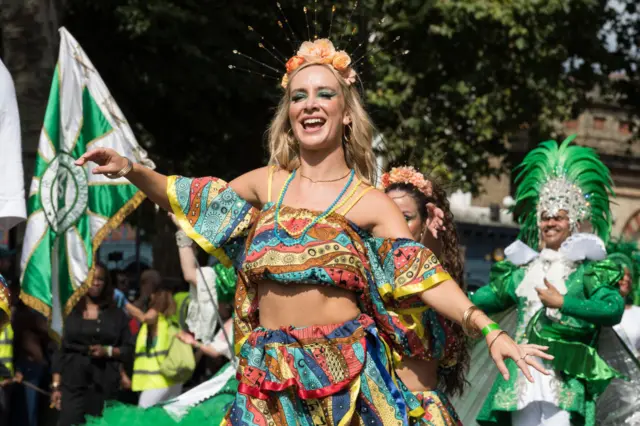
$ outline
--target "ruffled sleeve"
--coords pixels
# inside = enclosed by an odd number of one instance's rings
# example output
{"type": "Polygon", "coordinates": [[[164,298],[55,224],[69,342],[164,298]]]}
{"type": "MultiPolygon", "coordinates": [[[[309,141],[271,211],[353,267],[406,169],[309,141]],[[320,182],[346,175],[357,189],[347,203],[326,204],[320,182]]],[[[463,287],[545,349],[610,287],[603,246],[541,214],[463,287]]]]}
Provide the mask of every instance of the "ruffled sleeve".
{"type": "Polygon", "coordinates": [[[245,239],[258,212],[247,201],[243,199],[224,181],[215,177],[193,178],[187,178],[179,176],[170,176],[168,180],[167,193],[173,212],[178,219],[182,228],[188,236],[209,253],[217,257],[222,264],[228,267],[232,266],[239,267],[244,257],[245,239]]]}
{"type": "Polygon", "coordinates": [[[434,287],[445,281],[452,279],[450,275],[445,271],[435,255],[428,249],[419,243],[408,239],[379,239],[375,238],[373,242],[375,249],[375,261],[371,261],[373,272],[377,273],[380,284],[378,288],[383,300],[408,308],[415,303],[425,305],[416,299],[421,293],[434,287]]]}
{"type": "Polygon", "coordinates": [[[586,296],[590,297],[603,287],[618,289],[618,283],[623,277],[624,273],[621,267],[617,264],[609,259],[604,259],[606,260],[595,262],[588,262],[585,266],[584,283],[586,296]]]}
{"type": "Polygon", "coordinates": [[[363,240],[367,250],[367,257],[370,265],[371,277],[366,293],[366,302],[365,311],[372,314],[382,335],[392,347],[396,364],[405,356],[423,359],[442,359],[445,355],[445,349],[450,333],[429,310],[420,297],[421,293],[431,289],[452,277],[443,269],[435,255],[429,250],[415,241],[406,239],[385,239],[369,237],[363,240]]]}
{"type": "Polygon", "coordinates": [[[597,262],[593,261],[585,264],[583,277],[584,293],[577,296],[566,294],[561,312],[566,314],[597,325],[611,326],[619,323],[624,312],[624,301],[619,293],[617,285],[624,275],[620,266],[609,259],[597,262]]]}
{"type": "Polygon", "coordinates": [[[489,314],[503,311],[504,310],[516,303],[515,286],[522,280],[524,272],[524,268],[519,267],[508,261],[502,261],[493,265],[490,274],[490,280],[489,284],[481,288],[471,296],[471,301],[484,311],[489,314]]]}

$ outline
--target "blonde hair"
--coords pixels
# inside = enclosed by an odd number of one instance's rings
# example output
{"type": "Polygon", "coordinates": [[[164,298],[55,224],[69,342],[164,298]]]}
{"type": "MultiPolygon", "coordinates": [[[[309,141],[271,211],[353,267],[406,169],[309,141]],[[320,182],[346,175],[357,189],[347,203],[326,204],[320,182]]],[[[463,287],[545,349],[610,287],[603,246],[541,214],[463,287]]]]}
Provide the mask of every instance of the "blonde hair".
{"type": "MultiPolygon", "coordinates": [[[[345,132],[343,144],[347,166],[354,169],[359,178],[367,183],[372,184],[377,181],[376,161],[372,146],[374,130],[374,126],[363,105],[361,97],[354,85],[347,85],[344,79],[329,65],[309,63],[301,66],[290,75],[290,82],[299,71],[310,66],[323,66],[330,70],[335,76],[340,85],[345,102],[345,107],[351,118],[351,124],[345,127],[345,132]]],[[[270,155],[269,164],[276,165],[290,171],[300,166],[299,149],[298,144],[294,137],[289,119],[290,93],[290,83],[280,101],[275,115],[268,130],[268,143],[270,155]]]]}

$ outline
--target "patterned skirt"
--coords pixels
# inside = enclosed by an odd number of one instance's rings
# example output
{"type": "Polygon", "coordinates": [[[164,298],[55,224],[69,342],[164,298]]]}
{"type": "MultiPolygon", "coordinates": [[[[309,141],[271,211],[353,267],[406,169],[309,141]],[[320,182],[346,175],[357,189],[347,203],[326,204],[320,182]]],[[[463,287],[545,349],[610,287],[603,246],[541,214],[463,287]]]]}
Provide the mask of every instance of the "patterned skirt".
{"type": "Polygon", "coordinates": [[[337,425],[408,425],[410,415],[422,415],[422,408],[419,402],[390,372],[391,361],[389,349],[379,337],[373,320],[364,314],[357,319],[340,324],[333,325],[283,328],[271,330],[260,328],[255,329],[241,347],[240,358],[238,393],[222,424],[235,426],[246,425],[337,425]]]}
{"type": "Polygon", "coordinates": [[[453,406],[446,395],[442,392],[437,390],[432,391],[416,392],[414,394],[420,402],[424,411],[424,415],[421,422],[414,420],[412,424],[420,424],[430,426],[463,426],[453,406]]]}

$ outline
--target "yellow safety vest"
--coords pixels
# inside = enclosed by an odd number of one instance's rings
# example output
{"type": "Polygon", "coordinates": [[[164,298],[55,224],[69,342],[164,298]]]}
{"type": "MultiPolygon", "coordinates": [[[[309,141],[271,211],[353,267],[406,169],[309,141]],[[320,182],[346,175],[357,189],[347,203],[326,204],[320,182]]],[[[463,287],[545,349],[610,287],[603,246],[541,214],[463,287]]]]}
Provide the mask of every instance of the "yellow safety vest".
{"type": "Polygon", "coordinates": [[[173,295],[176,306],[176,312],[172,315],[170,317],[171,322],[178,326],[181,330],[187,330],[186,320],[190,301],[191,300],[189,292],[179,292],[173,295]]]}
{"type": "Polygon", "coordinates": [[[10,371],[12,376],[14,374],[13,359],[13,341],[14,333],[12,328],[10,324],[7,324],[0,333],[0,363],[10,371]]]}
{"type": "Polygon", "coordinates": [[[146,390],[167,388],[176,384],[163,376],[160,371],[160,366],[166,357],[168,353],[171,337],[175,334],[175,330],[171,330],[170,323],[164,315],[159,314],[156,326],[157,332],[154,345],[147,351],[147,346],[148,324],[143,324],[139,331],[136,342],[132,382],[132,390],[137,392],[146,390]]]}

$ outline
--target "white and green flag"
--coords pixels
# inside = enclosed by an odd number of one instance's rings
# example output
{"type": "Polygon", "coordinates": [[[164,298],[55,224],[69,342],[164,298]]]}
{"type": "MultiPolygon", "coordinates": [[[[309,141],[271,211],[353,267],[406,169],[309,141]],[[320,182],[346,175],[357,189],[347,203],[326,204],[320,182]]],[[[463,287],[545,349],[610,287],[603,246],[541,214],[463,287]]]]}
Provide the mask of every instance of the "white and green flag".
{"type": "Polygon", "coordinates": [[[92,281],[94,256],[103,239],[115,228],[142,202],[145,196],[125,179],[112,180],[102,175],[93,175],[90,171],[95,165],[75,166],[73,162],[90,149],[109,147],[133,160],[154,167],[138,144],[132,131],[95,68],[78,43],[65,29],[60,28],[60,48],[39,143],[34,174],[27,200],[28,218],[21,259],[21,297],[24,302],[49,318],[54,331],[60,333],[64,317],[84,294],[92,281]]]}

